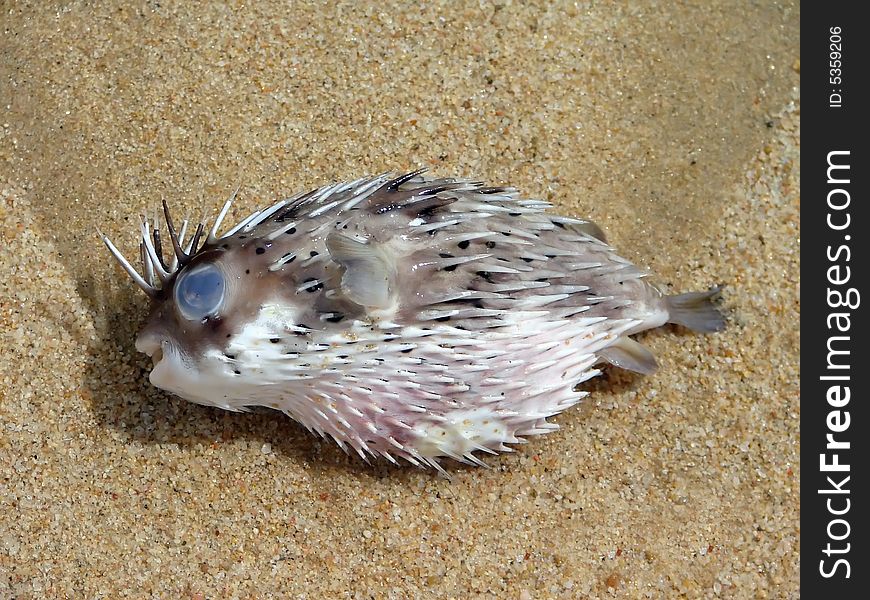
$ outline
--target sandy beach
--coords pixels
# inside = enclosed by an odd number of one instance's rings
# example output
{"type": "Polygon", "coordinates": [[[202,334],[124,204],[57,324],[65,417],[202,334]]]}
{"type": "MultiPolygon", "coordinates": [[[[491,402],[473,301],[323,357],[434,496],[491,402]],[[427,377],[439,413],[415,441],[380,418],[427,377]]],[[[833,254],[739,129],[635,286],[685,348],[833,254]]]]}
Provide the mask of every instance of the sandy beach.
{"type": "Polygon", "coordinates": [[[799,598],[800,34],[799,2],[478,3],[301,5],[270,1],[203,6],[196,2],[4,3],[0,44],[0,440],[0,598],[514,598],[799,598]],[[561,428],[488,460],[489,470],[447,463],[450,480],[417,468],[362,463],[277,412],[230,413],[191,404],[149,385],[150,360],[132,346],[149,308],[147,299],[111,259],[94,232],[99,225],[128,256],[136,254],[138,214],[154,211],[165,197],[179,214],[213,214],[238,185],[241,190],[230,221],[296,192],[341,180],[415,168],[516,186],[528,197],[547,199],[560,213],[595,219],[621,254],[650,270],[674,292],[726,285],[721,305],[730,325],[721,333],[701,337],[670,325],[639,337],[659,357],[660,371],[646,378],[612,368],[583,387],[592,392],[582,405],[553,419],[561,428]]]}

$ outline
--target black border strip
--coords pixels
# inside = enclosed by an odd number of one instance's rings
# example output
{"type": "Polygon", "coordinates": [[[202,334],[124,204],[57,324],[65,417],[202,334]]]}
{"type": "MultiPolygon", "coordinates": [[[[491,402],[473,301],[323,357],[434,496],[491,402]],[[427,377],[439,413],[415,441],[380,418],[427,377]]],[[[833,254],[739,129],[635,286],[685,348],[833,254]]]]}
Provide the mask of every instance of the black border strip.
{"type": "Polygon", "coordinates": [[[870,372],[866,315],[870,298],[866,283],[870,269],[868,195],[868,100],[865,83],[870,62],[868,22],[857,15],[860,3],[827,2],[803,6],[801,40],[802,165],[808,168],[801,173],[802,231],[801,248],[801,593],[811,598],[833,593],[835,599],[866,598],[870,576],[870,534],[867,530],[868,481],[868,383],[870,372]]]}

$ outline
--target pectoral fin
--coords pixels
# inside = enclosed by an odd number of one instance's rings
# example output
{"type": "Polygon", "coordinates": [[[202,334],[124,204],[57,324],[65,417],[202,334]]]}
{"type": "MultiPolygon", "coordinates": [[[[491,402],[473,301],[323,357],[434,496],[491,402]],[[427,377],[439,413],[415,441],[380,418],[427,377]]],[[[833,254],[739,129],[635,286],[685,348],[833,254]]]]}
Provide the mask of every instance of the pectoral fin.
{"type": "Polygon", "coordinates": [[[392,292],[395,288],[394,283],[395,269],[380,248],[373,244],[360,241],[339,233],[331,233],[325,241],[332,259],[345,269],[341,283],[341,291],[349,300],[362,306],[380,309],[389,308],[393,303],[392,292]]]}
{"type": "Polygon", "coordinates": [[[620,337],[615,343],[598,353],[600,358],[618,367],[647,375],[654,373],[658,366],[654,355],[644,346],[628,337],[620,337]]]}

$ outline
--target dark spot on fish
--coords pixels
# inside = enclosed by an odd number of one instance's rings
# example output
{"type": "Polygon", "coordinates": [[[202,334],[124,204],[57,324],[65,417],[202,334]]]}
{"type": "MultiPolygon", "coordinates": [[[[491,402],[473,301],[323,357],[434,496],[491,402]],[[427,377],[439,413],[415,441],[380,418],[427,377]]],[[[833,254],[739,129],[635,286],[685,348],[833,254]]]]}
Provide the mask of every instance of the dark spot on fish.
{"type": "Polygon", "coordinates": [[[502,232],[500,233],[504,236],[509,236],[512,234],[509,232],[502,232]]]}
{"type": "Polygon", "coordinates": [[[521,257],[523,261],[524,261],[528,263],[532,262],[535,259],[528,257],[521,257]]]}
{"type": "Polygon", "coordinates": [[[282,257],[282,260],[289,256],[291,257],[287,258],[284,262],[284,264],[288,264],[291,263],[295,260],[296,256],[295,254],[290,253],[286,254],[282,257]]]}
{"type": "Polygon", "coordinates": [[[482,300],[478,299],[471,304],[476,308],[481,309],[485,308],[483,303],[482,300]]]}
{"type": "Polygon", "coordinates": [[[565,224],[561,222],[555,221],[553,221],[553,224],[558,227],[563,229],[565,228],[565,224]]]}
{"type": "MultiPolygon", "coordinates": [[[[439,253],[440,258],[451,258],[455,257],[451,254],[447,253],[439,253]]],[[[449,265],[451,266],[444,267],[443,270],[446,271],[452,271],[456,269],[457,265],[449,265]]]]}
{"type": "Polygon", "coordinates": [[[237,369],[235,371],[234,369],[234,373],[237,375],[240,375],[241,373],[241,371],[237,369]]]}
{"type": "Polygon", "coordinates": [[[246,269],[245,273],[248,274],[250,274],[250,269],[246,269]]]}
{"type": "Polygon", "coordinates": [[[231,360],[235,360],[236,358],[236,356],[231,354],[226,353],[225,356],[227,359],[231,360]]]}
{"type": "Polygon", "coordinates": [[[470,244],[470,240],[462,240],[464,241],[460,241],[457,245],[460,249],[464,249],[463,250],[468,248],[470,244]]]}
{"type": "Polygon", "coordinates": [[[338,355],[337,358],[343,360],[348,359],[348,355],[338,355]]]}
{"type": "Polygon", "coordinates": [[[239,234],[238,239],[246,239],[247,237],[247,235],[240,235],[239,234]]]}
{"type": "Polygon", "coordinates": [[[428,233],[431,237],[433,237],[437,234],[437,230],[435,229],[431,230],[429,230],[428,233]]]}
{"type": "Polygon", "coordinates": [[[313,250],[311,251],[310,252],[310,256],[313,257],[318,256],[319,253],[317,251],[313,250]]]}
{"type": "Polygon", "coordinates": [[[548,280],[548,278],[547,277],[543,277],[535,280],[537,282],[547,282],[548,280]]]}
{"type": "Polygon", "coordinates": [[[494,283],[491,273],[486,271],[478,271],[477,270],[476,275],[484,279],[488,282],[490,283],[494,283]]]}
{"type": "Polygon", "coordinates": [[[307,331],[301,332],[297,332],[298,335],[308,335],[312,329],[312,328],[304,324],[299,323],[301,324],[297,324],[297,327],[305,329],[307,331]]]}
{"type": "Polygon", "coordinates": [[[435,205],[431,205],[420,209],[417,213],[417,217],[429,219],[428,218],[432,217],[432,216],[439,206],[435,205]]]}
{"type": "Polygon", "coordinates": [[[229,245],[227,244],[223,244],[221,247],[224,249],[229,249],[229,245]]]}
{"type": "Polygon", "coordinates": [[[522,213],[518,212],[511,212],[510,211],[509,216],[514,217],[518,217],[522,215],[522,213]]]}
{"type": "Polygon", "coordinates": [[[280,338],[270,338],[270,342],[273,343],[278,343],[280,340],[280,338]]]}
{"type": "Polygon", "coordinates": [[[498,260],[502,262],[510,262],[509,259],[508,259],[504,257],[497,257],[497,261],[498,260]]]}
{"type": "Polygon", "coordinates": [[[414,348],[408,348],[403,350],[402,350],[399,352],[406,354],[410,353],[413,349],[414,348]]]}
{"type": "Polygon", "coordinates": [[[256,253],[256,254],[260,255],[264,253],[265,253],[265,248],[261,247],[257,247],[255,251],[256,253]]]}
{"type": "Polygon", "coordinates": [[[318,281],[315,285],[309,287],[304,290],[310,293],[313,293],[323,289],[324,285],[322,281],[319,281],[315,278],[311,277],[313,278],[308,278],[303,281],[303,283],[308,283],[318,281]]]}
{"type": "Polygon", "coordinates": [[[545,257],[549,259],[553,259],[557,256],[554,254],[545,254],[545,257]]]}
{"type": "Polygon", "coordinates": [[[291,228],[285,232],[286,234],[291,235],[296,233],[296,229],[297,228],[293,227],[291,228]]]}
{"type": "Polygon", "coordinates": [[[486,243],[486,247],[490,249],[492,249],[496,247],[496,242],[492,241],[487,241],[486,243]]]}
{"type": "Polygon", "coordinates": [[[333,313],[333,315],[325,318],[324,320],[332,323],[336,323],[341,321],[344,319],[344,315],[340,313],[333,313]]]}
{"type": "Polygon", "coordinates": [[[443,316],[441,317],[436,318],[433,320],[440,322],[445,322],[450,320],[450,316],[443,316]]]}

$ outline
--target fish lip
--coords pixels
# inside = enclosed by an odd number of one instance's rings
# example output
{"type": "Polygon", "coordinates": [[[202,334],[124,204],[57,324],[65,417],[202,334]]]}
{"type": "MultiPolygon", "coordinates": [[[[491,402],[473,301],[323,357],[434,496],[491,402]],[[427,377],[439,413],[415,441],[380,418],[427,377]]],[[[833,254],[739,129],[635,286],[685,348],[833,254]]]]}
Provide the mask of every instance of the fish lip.
{"type": "Polygon", "coordinates": [[[176,372],[178,367],[177,352],[171,341],[154,336],[148,336],[136,340],[136,349],[148,355],[152,361],[152,367],[148,377],[149,381],[158,388],[171,392],[175,390],[174,383],[176,379],[176,372]]]}
{"type": "Polygon", "coordinates": [[[136,341],[136,349],[140,352],[144,353],[152,359],[154,369],[163,359],[167,349],[168,341],[159,339],[160,338],[149,336],[140,336],[136,341]]]}
{"type": "Polygon", "coordinates": [[[164,354],[162,344],[161,347],[156,349],[151,355],[153,366],[153,368],[156,368],[162,359],[164,354]]]}

